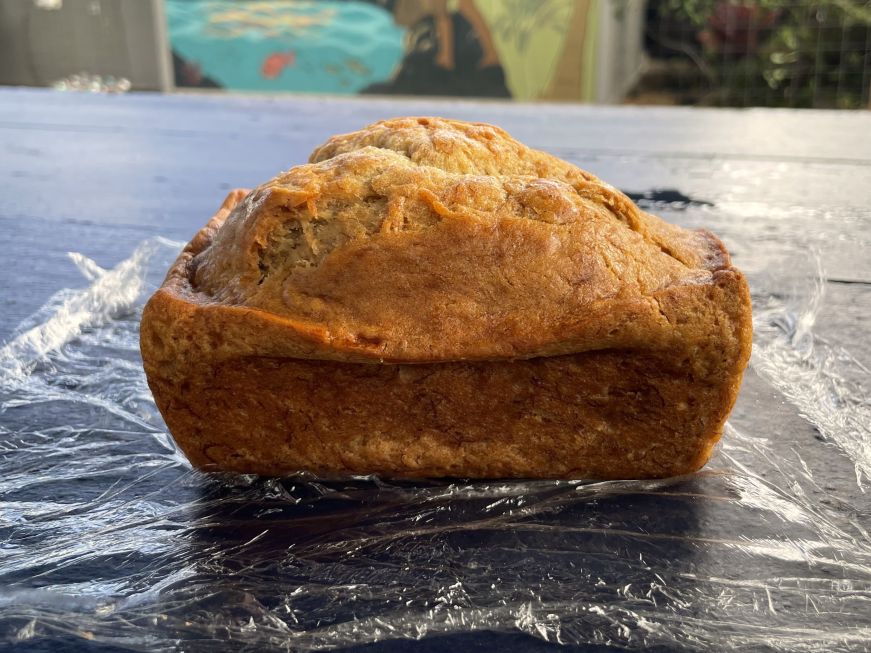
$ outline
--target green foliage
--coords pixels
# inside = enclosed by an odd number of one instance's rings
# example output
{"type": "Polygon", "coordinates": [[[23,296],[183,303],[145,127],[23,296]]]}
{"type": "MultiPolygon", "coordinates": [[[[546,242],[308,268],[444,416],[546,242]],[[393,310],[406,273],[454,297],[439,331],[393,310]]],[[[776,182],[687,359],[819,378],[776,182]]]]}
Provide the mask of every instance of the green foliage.
{"type": "MultiPolygon", "coordinates": [[[[871,71],[871,1],[861,0],[732,0],[733,5],[757,8],[758,19],[767,11],[777,12],[773,26],[760,32],[759,44],[745,52],[729,53],[717,48],[705,48],[703,70],[713,90],[705,102],[731,106],[759,105],[801,107],[854,108],[868,106],[871,71]]],[[[665,0],[660,10],[689,22],[700,31],[711,30],[719,0],[665,0]]]]}

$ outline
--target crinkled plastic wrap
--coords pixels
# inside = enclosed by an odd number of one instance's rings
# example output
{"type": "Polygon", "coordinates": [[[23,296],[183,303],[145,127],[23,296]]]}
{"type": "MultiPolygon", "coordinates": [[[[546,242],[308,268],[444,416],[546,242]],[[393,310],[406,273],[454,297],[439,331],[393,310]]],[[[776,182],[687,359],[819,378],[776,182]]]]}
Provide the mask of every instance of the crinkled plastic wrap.
{"type": "Polygon", "coordinates": [[[812,326],[826,287],[818,260],[804,243],[785,244],[733,216],[714,225],[715,213],[700,210],[681,218],[720,231],[749,277],[754,294],[755,346],[742,394],[717,453],[704,471],[688,477],[644,482],[387,482],[374,477],[328,482],[304,476],[280,479],[205,475],[192,470],[169,436],[147,388],[138,353],[138,320],[143,302],[156,287],[182,243],[147,240],[113,270],[103,270],[81,254],[70,255],[90,284],[84,289],[61,291],[0,349],[0,491],[2,498],[2,545],[0,549],[0,637],[4,642],[99,643],[131,650],[301,650],[338,648],[386,640],[489,631],[497,645],[506,632],[555,643],[603,645],[632,650],[860,651],[871,642],[871,550],[867,485],[871,472],[871,409],[863,388],[870,374],[841,347],[815,338],[812,326]]]}

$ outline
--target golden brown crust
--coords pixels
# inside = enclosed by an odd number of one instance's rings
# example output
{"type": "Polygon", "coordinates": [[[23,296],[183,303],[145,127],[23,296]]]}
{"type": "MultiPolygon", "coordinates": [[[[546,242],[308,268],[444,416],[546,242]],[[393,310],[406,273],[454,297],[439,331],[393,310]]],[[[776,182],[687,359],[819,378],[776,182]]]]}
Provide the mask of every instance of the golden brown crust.
{"type": "Polygon", "coordinates": [[[750,347],[750,301],[746,282],[714,235],[682,230],[645,213],[615,189],[571,165],[518,143],[496,127],[430,118],[385,121],[353,134],[335,137],[314,152],[310,164],[294,168],[248,194],[238,190],[185,249],[142,315],[142,351],[149,382],[174,436],[195,464],[270,474],[303,469],[329,474],[374,472],[398,476],[443,475],[494,476],[660,476],[689,471],[703,464],[735,399],[750,347]],[[571,384],[575,393],[556,407],[560,384],[571,384]],[[547,423],[528,418],[549,402],[547,423]],[[406,389],[402,379],[421,376],[429,380],[406,389]]]}

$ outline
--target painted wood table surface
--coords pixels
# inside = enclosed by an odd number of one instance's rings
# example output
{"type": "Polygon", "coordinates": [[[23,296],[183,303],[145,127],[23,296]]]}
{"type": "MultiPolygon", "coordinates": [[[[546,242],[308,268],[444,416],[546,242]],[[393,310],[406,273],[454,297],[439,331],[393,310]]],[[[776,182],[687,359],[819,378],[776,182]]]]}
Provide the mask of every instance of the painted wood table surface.
{"type": "Polygon", "coordinates": [[[541,650],[564,647],[573,650],[864,650],[871,638],[871,410],[868,389],[871,378],[871,113],[533,105],[461,101],[131,95],[98,96],[9,89],[0,91],[0,610],[0,646],[17,650],[541,650]],[[754,356],[723,443],[707,469],[691,477],[655,483],[433,481],[415,484],[369,479],[338,481],[212,477],[193,472],[174,448],[143,384],[136,345],[138,311],[178,250],[234,187],[251,187],[296,164],[328,136],[401,114],[445,116],[496,123],[524,142],[572,161],[622,189],[647,209],[681,225],[718,232],[750,279],[754,301],[754,356]]]}

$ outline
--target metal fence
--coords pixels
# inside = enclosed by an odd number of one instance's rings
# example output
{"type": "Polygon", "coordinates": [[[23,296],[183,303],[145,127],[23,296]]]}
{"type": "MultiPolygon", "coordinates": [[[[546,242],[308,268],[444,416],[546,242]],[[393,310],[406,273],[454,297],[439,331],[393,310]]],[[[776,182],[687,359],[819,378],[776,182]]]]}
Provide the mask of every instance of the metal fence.
{"type": "Polygon", "coordinates": [[[651,61],[647,73],[631,95],[632,101],[727,106],[770,106],[832,108],[869,108],[869,87],[871,83],[871,2],[858,0],[648,0],[644,44],[651,61]]]}

